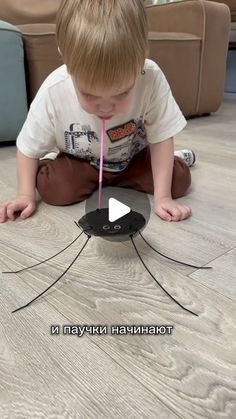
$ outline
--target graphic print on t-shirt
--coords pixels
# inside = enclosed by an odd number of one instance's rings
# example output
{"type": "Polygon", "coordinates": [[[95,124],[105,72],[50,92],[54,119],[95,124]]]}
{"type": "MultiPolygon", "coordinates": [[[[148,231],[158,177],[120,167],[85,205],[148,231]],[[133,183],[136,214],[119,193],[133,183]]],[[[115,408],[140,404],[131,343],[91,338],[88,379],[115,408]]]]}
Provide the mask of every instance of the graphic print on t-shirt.
{"type": "Polygon", "coordinates": [[[65,131],[64,135],[65,137],[65,150],[68,154],[72,154],[81,158],[90,159],[93,155],[92,148],[95,149],[95,143],[99,147],[99,139],[95,132],[91,130],[91,126],[82,125],[79,123],[72,123],[69,128],[69,131],[65,131]]]}
{"type": "MultiPolygon", "coordinates": [[[[124,170],[133,156],[139,152],[147,146],[146,133],[145,126],[141,119],[133,119],[118,126],[113,127],[106,131],[107,137],[105,142],[104,159],[104,170],[115,172],[124,170]]],[[[71,123],[69,129],[70,130],[64,132],[65,140],[65,152],[87,160],[98,169],[99,167],[100,147],[99,134],[92,130],[90,126],[82,125],[79,123],[71,123]]]]}
{"type": "Polygon", "coordinates": [[[133,119],[118,126],[116,126],[108,130],[107,133],[109,139],[112,146],[108,147],[107,156],[108,158],[106,162],[111,171],[117,171],[124,170],[127,166],[132,157],[143,149],[147,146],[146,136],[146,132],[144,124],[141,119],[133,119]]]}

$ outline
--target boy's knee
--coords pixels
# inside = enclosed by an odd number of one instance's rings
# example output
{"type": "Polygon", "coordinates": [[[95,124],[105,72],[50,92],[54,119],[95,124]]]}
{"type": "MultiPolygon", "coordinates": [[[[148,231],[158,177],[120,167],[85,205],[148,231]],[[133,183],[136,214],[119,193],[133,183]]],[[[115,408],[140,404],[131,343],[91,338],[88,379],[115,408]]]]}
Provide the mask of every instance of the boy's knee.
{"type": "Polygon", "coordinates": [[[175,157],[174,164],[173,176],[172,181],[172,196],[175,200],[175,198],[179,198],[185,195],[187,191],[191,184],[191,174],[190,170],[188,166],[183,159],[179,158],[180,157],[175,157]]]}
{"type": "Polygon", "coordinates": [[[52,162],[47,163],[39,168],[37,175],[36,182],[36,186],[39,193],[43,201],[51,205],[67,205],[82,201],[83,197],[78,197],[78,191],[75,190],[75,184],[69,179],[59,177],[54,168],[52,162]]]}

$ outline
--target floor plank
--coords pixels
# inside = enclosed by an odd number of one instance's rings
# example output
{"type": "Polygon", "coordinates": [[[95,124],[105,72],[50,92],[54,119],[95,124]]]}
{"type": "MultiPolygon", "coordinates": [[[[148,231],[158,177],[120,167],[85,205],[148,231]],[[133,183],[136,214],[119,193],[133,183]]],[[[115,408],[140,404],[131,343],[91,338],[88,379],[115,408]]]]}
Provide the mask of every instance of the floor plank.
{"type": "MultiPolygon", "coordinates": [[[[174,263],[159,256],[137,236],[135,242],[145,262],[158,281],[183,305],[199,314],[197,318],[178,307],[158,286],[145,270],[135,253],[131,242],[109,244],[106,240],[92,238],[78,260],[56,286],[43,297],[24,310],[11,315],[11,311],[33,298],[56,279],[72,261],[85,241],[82,237],[66,251],[53,260],[34,269],[17,274],[0,274],[0,417],[4,419],[59,418],[102,418],[215,419],[236,419],[236,318],[235,295],[236,202],[235,191],[236,175],[235,164],[236,100],[225,99],[219,111],[209,117],[190,119],[187,128],[176,137],[176,148],[193,148],[197,157],[196,164],[192,169],[192,185],[186,197],[179,199],[192,207],[193,217],[179,223],[165,223],[153,213],[143,233],[144,237],[158,250],[176,259],[201,266],[213,266],[212,270],[199,270],[174,263]],[[168,325],[173,326],[172,333],[163,335],[111,334],[111,325],[168,325]],[[109,333],[100,336],[86,333],[82,337],[50,334],[50,328],[54,323],[62,329],[64,325],[106,325],[109,333]]],[[[49,257],[70,243],[80,233],[73,221],[79,219],[85,212],[84,203],[66,207],[55,207],[39,202],[37,214],[24,221],[9,222],[0,225],[0,271],[20,269],[49,257]]],[[[15,173],[15,147],[0,147],[0,202],[13,196],[16,184],[15,173]]]]}
{"type": "MultiPolygon", "coordinates": [[[[63,334],[55,335],[50,335],[51,325],[64,325],[68,324],[69,319],[60,314],[60,310],[54,309],[48,304],[37,305],[37,311],[28,310],[13,314],[9,313],[9,307],[15,298],[30,297],[28,286],[23,283],[17,285],[14,281],[10,281],[4,285],[4,291],[1,295],[1,306],[5,314],[0,320],[1,331],[0,350],[0,417],[19,417],[30,418],[34,417],[45,418],[73,418],[82,417],[96,418],[100,417],[107,418],[134,418],[138,417],[151,418],[156,418],[156,411],[160,411],[163,419],[179,417],[169,410],[158,396],[149,391],[125,369],[112,359],[110,355],[99,348],[96,340],[101,339],[98,335],[94,341],[86,335],[80,338],[63,334]]],[[[109,346],[109,336],[102,335],[102,340],[107,340],[109,346]]]]}
{"type": "MultiPolygon", "coordinates": [[[[119,249],[118,261],[116,254],[108,257],[104,250],[100,255],[96,255],[91,251],[72,268],[64,281],[44,298],[22,312],[16,313],[19,322],[18,327],[28,318],[34,319],[39,310],[47,318],[45,311],[49,305],[68,319],[66,324],[139,325],[173,325],[174,329],[171,335],[145,336],[124,336],[90,337],[100,348],[166,405],[168,409],[184,419],[191,418],[193,410],[200,417],[214,418],[216,408],[220,418],[226,418],[229,411],[233,416],[236,406],[236,343],[234,338],[236,331],[235,321],[236,311],[234,302],[193,280],[157,263],[154,271],[159,281],[184,305],[200,314],[199,319],[184,312],[162,293],[127,250],[124,246],[118,245],[119,249]],[[88,273],[88,268],[93,261],[96,271],[88,273]],[[124,273],[122,276],[119,267],[123,266],[124,273]],[[111,275],[107,275],[106,268],[111,275]]],[[[35,272],[23,273],[3,278],[4,289],[8,291],[13,300],[11,308],[24,303],[34,296],[54,279],[49,275],[58,275],[59,265],[56,270],[38,268],[35,272]]],[[[20,263],[24,255],[14,250],[14,259],[20,263]]],[[[12,250],[7,248],[7,253],[11,254],[12,250]]],[[[149,265],[154,261],[148,259],[149,265]]],[[[103,244],[102,250],[108,247],[103,244]]]]}
{"type": "Polygon", "coordinates": [[[192,274],[189,276],[197,280],[209,288],[214,289],[233,300],[236,300],[236,283],[235,279],[236,267],[236,247],[230,251],[215,259],[211,264],[213,268],[212,270],[208,270],[200,273],[199,271],[192,274]]]}

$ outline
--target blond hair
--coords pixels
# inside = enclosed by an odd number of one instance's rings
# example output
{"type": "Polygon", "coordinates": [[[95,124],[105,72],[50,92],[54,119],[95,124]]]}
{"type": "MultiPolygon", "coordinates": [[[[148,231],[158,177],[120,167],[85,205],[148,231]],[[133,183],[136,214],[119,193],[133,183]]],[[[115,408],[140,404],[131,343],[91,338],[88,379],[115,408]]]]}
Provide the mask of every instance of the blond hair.
{"type": "Polygon", "coordinates": [[[113,88],[115,86],[121,86],[126,81],[135,80],[139,72],[141,71],[148,53],[147,28],[147,19],[143,0],[62,0],[57,15],[57,29],[56,33],[58,46],[64,62],[67,66],[68,72],[74,77],[80,80],[92,89],[96,88],[103,89],[113,88]]]}

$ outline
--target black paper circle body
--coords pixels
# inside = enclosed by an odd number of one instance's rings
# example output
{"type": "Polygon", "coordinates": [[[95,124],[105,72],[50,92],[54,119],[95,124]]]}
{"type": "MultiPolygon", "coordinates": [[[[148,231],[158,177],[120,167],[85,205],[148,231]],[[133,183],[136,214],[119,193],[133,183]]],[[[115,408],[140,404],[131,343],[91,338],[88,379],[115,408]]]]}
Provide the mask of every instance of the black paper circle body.
{"type": "Polygon", "coordinates": [[[134,235],[144,227],[146,223],[145,219],[143,215],[135,211],[130,212],[124,216],[113,222],[110,222],[108,218],[108,208],[104,208],[100,209],[97,209],[86,214],[80,219],[78,223],[84,232],[88,235],[98,236],[107,238],[118,242],[121,235],[123,241],[123,236],[128,236],[127,240],[131,234],[134,235]]]}
{"type": "Polygon", "coordinates": [[[135,190],[113,186],[105,186],[103,189],[103,193],[101,209],[98,208],[98,191],[96,191],[85,201],[85,216],[80,219],[78,223],[85,233],[96,236],[99,236],[106,240],[117,241],[121,242],[129,240],[129,236],[144,228],[148,224],[151,212],[151,206],[148,194],[135,190]],[[113,222],[109,222],[109,213],[108,211],[110,198],[113,198],[126,205],[132,210],[127,214],[113,222]]]}

